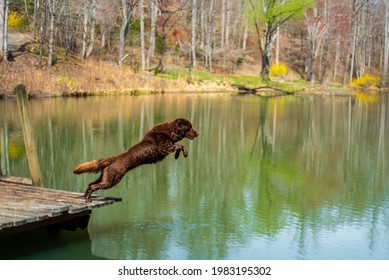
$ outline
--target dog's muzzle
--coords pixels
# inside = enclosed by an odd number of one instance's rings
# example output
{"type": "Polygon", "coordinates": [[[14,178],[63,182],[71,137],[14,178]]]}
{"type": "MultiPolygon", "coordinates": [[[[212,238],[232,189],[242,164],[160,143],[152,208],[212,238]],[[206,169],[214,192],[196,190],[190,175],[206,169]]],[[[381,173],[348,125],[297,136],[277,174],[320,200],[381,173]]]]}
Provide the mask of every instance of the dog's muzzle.
{"type": "Polygon", "coordinates": [[[192,129],[187,133],[186,133],[185,137],[191,140],[192,140],[197,137],[198,137],[199,133],[192,129]]]}

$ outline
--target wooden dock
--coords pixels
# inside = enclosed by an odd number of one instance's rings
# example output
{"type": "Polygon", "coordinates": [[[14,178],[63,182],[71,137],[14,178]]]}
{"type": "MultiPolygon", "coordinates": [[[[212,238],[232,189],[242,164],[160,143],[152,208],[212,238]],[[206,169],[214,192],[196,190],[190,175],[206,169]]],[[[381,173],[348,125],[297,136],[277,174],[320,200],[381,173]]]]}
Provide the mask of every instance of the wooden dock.
{"type": "Polygon", "coordinates": [[[50,189],[41,187],[33,186],[31,179],[9,176],[0,176],[0,237],[14,234],[42,227],[54,227],[74,230],[77,228],[86,228],[89,220],[92,209],[112,204],[122,199],[116,198],[96,196],[92,196],[93,201],[90,203],[86,203],[81,193],[50,189]]]}
{"type": "Polygon", "coordinates": [[[29,168],[32,179],[22,178],[11,176],[3,176],[0,164],[0,237],[19,233],[25,231],[45,227],[52,227],[73,230],[87,227],[92,209],[108,205],[121,200],[120,198],[113,198],[97,196],[92,196],[93,203],[86,203],[82,193],[64,191],[44,188],[37,152],[33,130],[29,120],[28,97],[25,86],[20,84],[15,88],[23,136],[29,168]]]}

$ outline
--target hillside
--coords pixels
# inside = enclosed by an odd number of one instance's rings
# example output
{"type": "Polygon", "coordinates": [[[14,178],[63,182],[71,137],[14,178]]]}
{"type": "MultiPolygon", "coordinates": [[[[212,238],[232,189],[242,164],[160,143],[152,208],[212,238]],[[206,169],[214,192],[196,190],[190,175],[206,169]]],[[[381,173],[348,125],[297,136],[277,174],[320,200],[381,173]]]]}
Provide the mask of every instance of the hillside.
{"type": "MultiPolygon", "coordinates": [[[[316,84],[312,85],[302,80],[298,73],[291,68],[287,74],[281,78],[272,77],[270,84],[261,82],[258,74],[260,65],[253,59],[249,59],[229,74],[221,68],[216,67],[210,72],[203,67],[189,68],[187,62],[184,57],[170,53],[167,55],[165,72],[157,74],[153,71],[134,71],[135,67],[128,64],[119,65],[103,56],[93,55],[86,59],[81,58],[62,49],[56,48],[54,63],[52,67],[47,66],[47,53],[43,55],[41,63],[39,60],[39,44],[30,35],[16,32],[11,32],[9,38],[9,49],[12,56],[12,61],[0,63],[0,97],[5,98],[13,96],[13,92],[16,85],[21,83],[25,85],[30,96],[36,97],[59,96],[74,96],[120,94],[128,94],[132,95],[173,92],[235,92],[239,90],[232,84],[238,84],[253,88],[260,87],[266,87],[267,92],[277,92],[277,88],[281,94],[285,92],[295,92],[299,94],[344,95],[353,94],[353,89],[334,84],[326,85],[316,84]]],[[[137,53],[137,49],[133,47],[132,52],[137,53]]]]}
{"type": "MultiPolygon", "coordinates": [[[[47,55],[44,50],[42,60],[39,62],[39,44],[30,35],[12,31],[9,35],[9,50],[12,57],[12,61],[0,63],[0,96],[4,97],[11,96],[16,85],[23,82],[31,96],[57,96],[103,94],[120,94],[125,93],[129,94],[175,92],[214,92],[237,91],[231,84],[236,83],[242,83],[249,86],[256,86],[260,83],[257,73],[259,67],[251,63],[236,69],[235,74],[228,74],[224,70],[215,67],[211,73],[202,67],[188,68],[188,64],[182,56],[169,53],[166,60],[167,64],[164,72],[157,75],[152,70],[143,72],[137,71],[128,64],[119,65],[103,56],[93,55],[87,59],[83,59],[60,48],[56,48],[54,56],[54,63],[52,67],[47,66],[47,55]]],[[[138,51],[132,47],[133,52],[138,51]]]]}

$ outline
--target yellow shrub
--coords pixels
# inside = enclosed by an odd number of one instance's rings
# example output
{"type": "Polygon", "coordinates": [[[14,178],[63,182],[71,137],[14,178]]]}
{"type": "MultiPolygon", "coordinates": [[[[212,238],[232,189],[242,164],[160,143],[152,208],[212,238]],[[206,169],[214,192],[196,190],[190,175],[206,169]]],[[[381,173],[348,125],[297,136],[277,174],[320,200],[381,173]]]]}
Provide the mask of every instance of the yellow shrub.
{"type": "Polygon", "coordinates": [[[18,15],[17,12],[13,11],[8,16],[8,27],[12,28],[18,27],[22,25],[24,21],[24,15],[18,15]]]}
{"type": "Polygon", "coordinates": [[[355,87],[362,87],[373,86],[377,86],[380,81],[380,77],[371,75],[369,74],[365,74],[365,75],[353,80],[352,82],[352,86],[355,87]]]}
{"type": "Polygon", "coordinates": [[[60,76],[56,78],[56,81],[63,86],[67,88],[73,88],[77,86],[77,81],[71,78],[62,76],[60,76]]]}
{"type": "Polygon", "coordinates": [[[274,64],[272,65],[269,70],[270,74],[274,76],[285,76],[288,72],[287,66],[284,64],[282,63],[277,66],[278,65],[274,64]]]}

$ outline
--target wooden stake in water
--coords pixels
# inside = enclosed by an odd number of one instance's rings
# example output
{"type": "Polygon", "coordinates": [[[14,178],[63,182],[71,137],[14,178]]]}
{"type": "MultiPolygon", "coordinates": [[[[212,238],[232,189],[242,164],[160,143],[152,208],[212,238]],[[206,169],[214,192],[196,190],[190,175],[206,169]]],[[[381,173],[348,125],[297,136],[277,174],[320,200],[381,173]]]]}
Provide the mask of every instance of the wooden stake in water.
{"type": "Polygon", "coordinates": [[[35,138],[31,126],[29,118],[28,107],[28,99],[26,90],[24,85],[20,84],[15,89],[16,93],[20,119],[22,125],[22,129],[24,141],[30,172],[32,179],[33,185],[36,186],[43,187],[41,171],[36,149],[35,138]]]}

